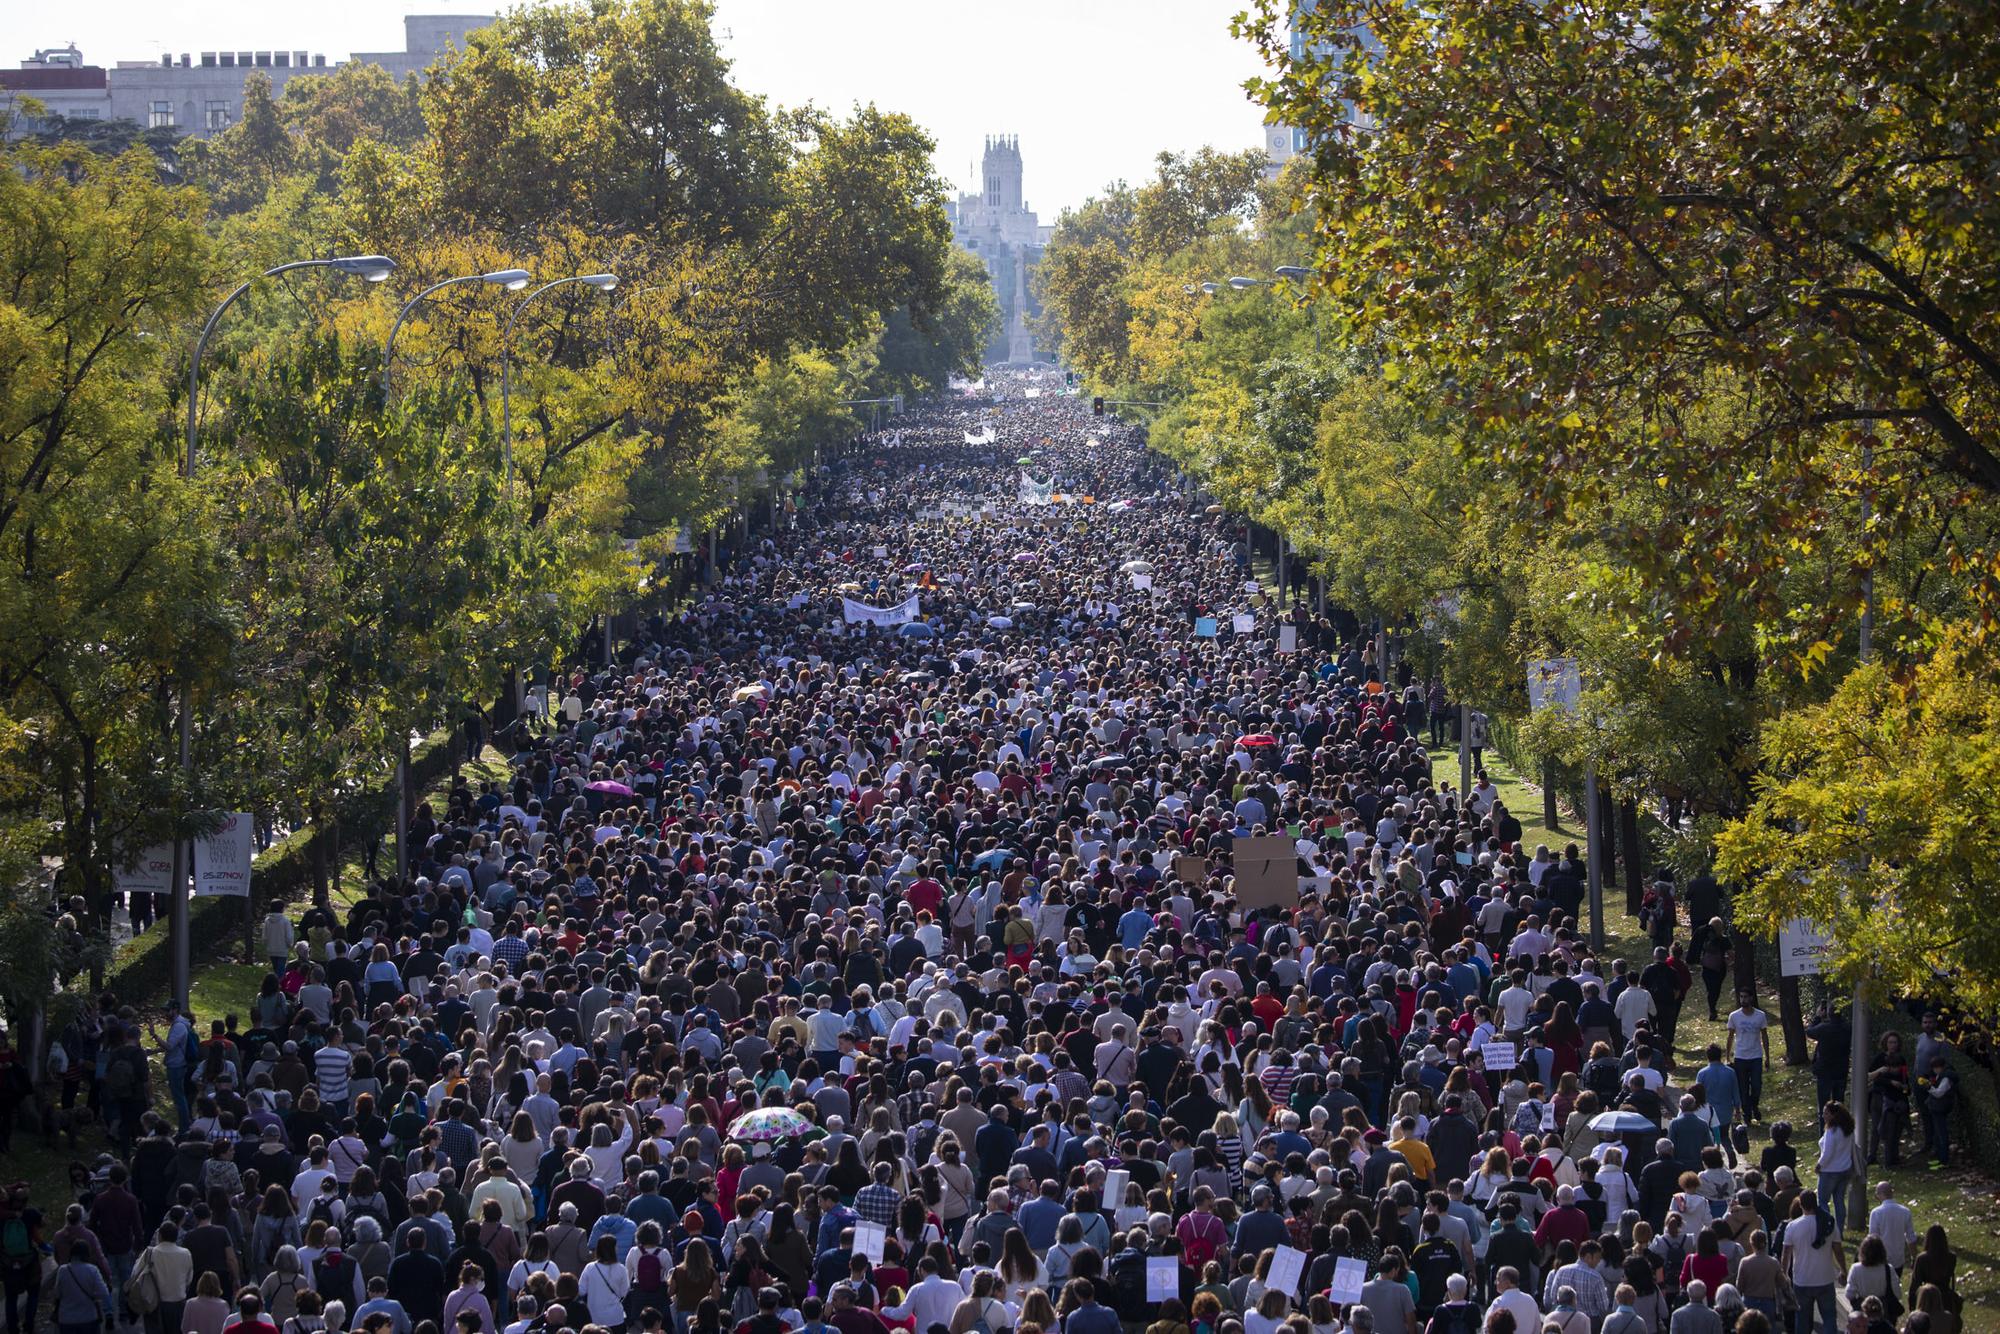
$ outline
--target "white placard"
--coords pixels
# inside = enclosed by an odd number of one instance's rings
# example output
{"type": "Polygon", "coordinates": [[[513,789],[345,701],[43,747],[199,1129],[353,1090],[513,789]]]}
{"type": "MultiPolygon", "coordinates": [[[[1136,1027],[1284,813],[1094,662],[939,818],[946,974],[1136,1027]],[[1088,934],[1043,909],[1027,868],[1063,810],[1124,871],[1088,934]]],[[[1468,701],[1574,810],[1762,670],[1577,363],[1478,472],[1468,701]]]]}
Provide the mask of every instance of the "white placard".
{"type": "Polygon", "coordinates": [[[1232,618],[1232,624],[1234,632],[1239,635],[1246,635],[1254,632],[1255,626],[1255,615],[1250,613],[1237,613],[1232,618]]]}
{"type": "Polygon", "coordinates": [[[888,548],[884,545],[877,545],[872,548],[872,556],[876,559],[886,559],[888,556],[888,548]]]}
{"type": "Polygon", "coordinates": [[[1130,576],[1132,588],[1136,591],[1143,591],[1151,589],[1153,585],[1153,576],[1149,574],[1134,573],[1130,576]]]}
{"type": "Polygon", "coordinates": [[[1577,711],[1581,690],[1578,661],[1572,657],[1530,660],[1527,670],[1527,684],[1532,712],[1552,707],[1569,714],[1577,711]]]}
{"type": "Polygon", "coordinates": [[[1493,1071],[1505,1071],[1515,1069],[1518,1063],[1518,1055],[1517,1044],[1510,1042],[1488,1042],[1481,1049],[1485,1062],[1486,1069],[1493,1071]]]}
{"type": "Polygon", "coordinates": [[[1114,1213],[1123,1204],[1127,1186],[1130,1180],[1128,1171],[1124,1169],[1113,1169],[1106,1172],[1101,1203],[1106,1210],[1114,1213]]]}
{"type": "Polygon", "coordinates": [[[1297,626],[1287,624],[1279,626],[1278,651],[1287,654],[1297,652],[1297,626]]]}
{"type": "Polygon", "coordinates": [[[855,1226],[855,1250],[875,1264],[883,1263],[887,1231],[883,1225],[860,1220],[855,1226]]]}
{"type": "Polygon", "coordinates": [[[193,862],[194,880],[192,892],[194,896],[247,896],[250,891],[254,828],[250,815],[238,812],[230,814],[215,832],[195,841],[193,862]]]}
{"type": "Polygon", "coordinates": [[[160,844],[148,849],[131,870],[120,868],[114,870],[114,891],[122,893],[169,893],[172,887],[173,850],[171,844],[160,844]]]}
{"type": "Polygon", "coordinates": [[[1159,1302],[1178,1299],[1180,1294],[1179,1258],[1172,1256],[1148,1257],[1146,1264],[1146,1301],[1159,1302]]]}
{"type": "Polygon", "coordinates": [[[1830,935],[1821,931],[1806,919],[1792,919],[1781,928],[1779,944],[1782,977],[1817,976],[1822,973],[1826,955],[1830,952],[1832,943],[1830,935]]]}
{"type": "Polygon", "coordinates": [[[1335,1272],[1329,1289],[1329,1299],[1336,1305],[1350,1304],[1360,1301],[1367,1274],[1367,1263],[1360,1258],[1344,1257],[1337,1260],[1335,1272]]]}
{"type": "Polygon", "coordinates": [[[1304,1253],[1289,1246],[1282,1245],[1274,1248],[1272,1261],[1266,1281],[1266,1288],[1283,1293],[1290,1298],[1296,1299],[1304,1272],[1306,1257],[1304,1253]]]}

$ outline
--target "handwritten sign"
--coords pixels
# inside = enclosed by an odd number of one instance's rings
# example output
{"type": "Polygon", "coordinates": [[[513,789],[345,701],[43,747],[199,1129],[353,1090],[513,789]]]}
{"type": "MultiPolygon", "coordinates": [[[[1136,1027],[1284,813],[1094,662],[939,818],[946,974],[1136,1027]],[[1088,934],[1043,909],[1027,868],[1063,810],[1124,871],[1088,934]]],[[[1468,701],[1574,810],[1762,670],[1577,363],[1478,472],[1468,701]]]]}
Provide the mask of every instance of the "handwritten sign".
{"type": "Polygon", "coordinates": [[[1344,1257],[1337,1260],[1335,1272],[1329,1289],[1329,1298],[1336,1305],[1351,1304],[1360,1301],[1367,1274],[1367,1263],[1359,1258],[1344,1257]]]}
{"type": "Polygon", "coordinates": [[[883,1263],[887,1231],[883,1225],[862,1221],[855,1224],[855,1250],[874,1264],[883,1263]]]}
{"type": "Polygon", "coordinates": [[[1266,1283],[1267,1288],[1283,1293],[1290,1297],[1296,1298],[1304,1273],[1306,1258],[1304,1253],[1292,1247],[1282,1245],[1275,1248],[1266,1283]]]}
{"type": "Polygon", "coordinates": [[[1518,1051],[1517,1044],[1510,1042],[1487,1042],[1481,1050],[1488,1070],[1497,1071],[1513,1070],[1518,1064],[1518,1051]]]}
{"type": "Polygon", "coordinates": [[[1179,1258],[1171,1256],[1148,1257],[1146,1272],[1146,1301],[1159,1302],[1178,1299],[1180,1294],[1179,1258]]]}

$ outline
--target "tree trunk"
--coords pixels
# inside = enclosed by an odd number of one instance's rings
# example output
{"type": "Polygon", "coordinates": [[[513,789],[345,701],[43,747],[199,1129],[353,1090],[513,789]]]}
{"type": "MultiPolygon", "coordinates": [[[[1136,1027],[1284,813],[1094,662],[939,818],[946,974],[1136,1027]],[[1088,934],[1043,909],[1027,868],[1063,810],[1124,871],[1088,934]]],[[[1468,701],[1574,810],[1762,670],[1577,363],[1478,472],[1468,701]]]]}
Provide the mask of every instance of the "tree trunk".
{"type": "Polygon", "coordinates": [[[1541,768],[1543,823],[1552,831],[1560,831],[1560,816],[1556,790],[1557,774],[1556,765],[1552,759],[1544,759],[1541,768]]]}
{"type": "Polygon", "coordinates": [[[1795,977],[1781,977],[1779,984],[1780,1016],[1785,1048],[1785,1064],[1792,1066],[1805,1065],[1809,1058],[1799,979],[1795,977]]]}
{"type": "Polygon", "coordinates": [[[1644,849],[1640,834],[1639,812],[1636,800],[1627,798],[1620,805],[1618,814],[1625,855],[1624,867],[1626,890],[1626,907],[1628,915],[1636,916],[1643,899],[1644,885],[1644,849]]]}
{"type": "Polygon", "coordinates": [[[314,903],[318,908],[327,909],[330,905],[327,842],[323,834],[321,823],[316,812],[308,821],[308,854],[314,903]]]}

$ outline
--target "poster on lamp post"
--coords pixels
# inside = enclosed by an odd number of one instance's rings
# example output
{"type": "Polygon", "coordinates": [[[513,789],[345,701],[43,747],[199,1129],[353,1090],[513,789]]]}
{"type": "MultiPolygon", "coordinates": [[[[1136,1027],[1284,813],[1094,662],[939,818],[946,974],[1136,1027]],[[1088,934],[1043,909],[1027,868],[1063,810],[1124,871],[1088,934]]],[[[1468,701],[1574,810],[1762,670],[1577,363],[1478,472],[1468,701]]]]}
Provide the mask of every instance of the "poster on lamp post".
{"type": "Polygon", "coordinates": [[[236,812],[228,815],[217,829],[195,841],[193,862],[194,878],[192,893],[196,897],[219,896],[246,896],[250,893],[251,870],[254,854],[253,823],[249,813],[236,812]]]}

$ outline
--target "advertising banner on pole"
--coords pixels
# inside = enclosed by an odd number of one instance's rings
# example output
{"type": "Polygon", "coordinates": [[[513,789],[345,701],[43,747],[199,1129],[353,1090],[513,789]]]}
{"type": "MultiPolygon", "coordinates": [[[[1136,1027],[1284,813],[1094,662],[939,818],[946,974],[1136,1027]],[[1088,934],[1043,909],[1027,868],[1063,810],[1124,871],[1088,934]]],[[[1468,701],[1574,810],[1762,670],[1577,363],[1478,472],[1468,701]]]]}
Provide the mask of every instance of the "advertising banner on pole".
{"type": "Polygon", "coordinates": [[[113,873],[114,891],[121,893],[168,893],[172,886],[173,850],[171,844],[160,844],[149,848],[132,868],[116,868],[113,873]]]}
{"type": "Polygon", "coordinates": [[[194,842],[194,882],[192,892],[193,896],[246,896],[250,893],[251,870],[254,853],[253,822],[247,813],[238,812],[229,814],[220,828],[194,842]]]}
{"type": "Polygon", "coordinates": [[[1781,928],[1779,944],[1781,977],[1820,976],[1824,969],[1824,961],[1832,946],[1831,936],[1802,917],[1788,922],[1781,928]]]}

